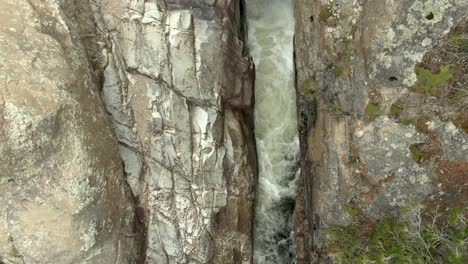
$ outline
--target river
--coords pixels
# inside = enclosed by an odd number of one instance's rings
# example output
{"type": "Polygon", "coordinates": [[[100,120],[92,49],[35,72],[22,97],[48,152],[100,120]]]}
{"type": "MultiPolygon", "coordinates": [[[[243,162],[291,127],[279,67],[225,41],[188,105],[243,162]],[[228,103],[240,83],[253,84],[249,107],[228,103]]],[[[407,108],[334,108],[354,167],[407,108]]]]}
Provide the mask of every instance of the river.
{"type": "Polygon", "coordinates": [[[294,0],[246,0],[248,35],[247,45],[256,65],[256,72],[255,95],[256,100],[255,111],[255,130],[259,168],[259,177],[256,196],[254,234],[254,264],[287,264],[295,262],[295,251],[293,231],[293,218],[298,170],[299,147],[296,112],[296,101],[294,85],[293,41],[294,27],[294,0]]]}

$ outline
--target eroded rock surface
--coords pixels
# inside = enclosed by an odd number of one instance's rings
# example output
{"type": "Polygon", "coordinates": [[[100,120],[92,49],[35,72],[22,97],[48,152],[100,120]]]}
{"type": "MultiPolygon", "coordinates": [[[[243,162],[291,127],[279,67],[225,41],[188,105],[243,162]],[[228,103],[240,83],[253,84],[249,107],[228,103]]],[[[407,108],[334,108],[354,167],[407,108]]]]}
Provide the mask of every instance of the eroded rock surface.
{"type": "Polygon", "coordinates": [[[125,181],[117,143],[112,130],[110,121],[101,101],[98,88],[81,41],[81,30],[75,21],[86,21],[85,17],[77,15],[80,4],[75,5],[75,1],[35,1],[1,0],[0,5],[0,254],[0,263],[135,263],[137,255],[135,239],[133,199],[125,181]]]}
{"type": "Polygon", "coordinates": [[[250,263],[252,258],[252,212],[253,188],[256,172],[255,152],[252,132],[253,76],[253,63],[243,54],[241,12],[240,1],[167,1],[105,0],[92,5],[97,28],[93,34],[98,45],[88,44],[88,52],[94,56],[96,70],[103,73],[102,98],[111,118],[118,139],[128,181],[138,202],[139,220],[144,224],[146,231],[146,263],[250,263]]]}
{"type": "Polygon", "coordinates": [[[301,133],[302,161],[302,173],[296,213],[296,229],[298,253],[298,263],[324,263],[331,262],[326,229],[333,225],[348,226],[357,215],[371,223],[388,216],[398,216],[401,208],[413,203],[424,203],[444,210],[456,206],[466,207],[466,188],[455,186],[466,184],[468,156],[466,122],[467,117],[466,74],[466,44],[463,40],[468,32],[466,25],[467,2],[462,0],[422,1],[325,1],[297,0],[296,5],[296,56],[299,128],[301,133]]]}
{"type": "Polygon", "coordinates": [[[244,54],[241,38],[245,30],[241,21],[243,5],[238,1],[58,1],[16,1],[2,0],[0,4],[1,12],[0,58],[1,62],[0,133],[1,175],[0,263],[250,263],[252,259],[252,214],[253,188],[256,172],[256,158],[252,133],[253,77],[253,64],[244,54]]]}

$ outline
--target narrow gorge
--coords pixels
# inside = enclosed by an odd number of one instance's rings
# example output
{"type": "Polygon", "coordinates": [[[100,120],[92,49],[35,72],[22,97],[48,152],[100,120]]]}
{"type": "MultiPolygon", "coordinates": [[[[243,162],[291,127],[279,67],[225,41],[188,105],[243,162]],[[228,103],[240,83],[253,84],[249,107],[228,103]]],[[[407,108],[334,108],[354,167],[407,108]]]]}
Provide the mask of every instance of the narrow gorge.
{"type": "Polygon", "coordinates": [[[0,0],[0,264],[209,264],[468,263],[468,0],[16,0],[0,0]]]}
{"type": "Polygon", "coordinates": [[[295,253],[293,227],[293,216],[295,200],[299,150],[296,117],[296,102],[294,84],[293,41],[294,27],[294,5],[293,0],[254,0],[246,2],[248,33],[247,44],[256,68],[255,93],[255,133],[259,168],[254,219],[254,264],[294,263],[295,253]]]}

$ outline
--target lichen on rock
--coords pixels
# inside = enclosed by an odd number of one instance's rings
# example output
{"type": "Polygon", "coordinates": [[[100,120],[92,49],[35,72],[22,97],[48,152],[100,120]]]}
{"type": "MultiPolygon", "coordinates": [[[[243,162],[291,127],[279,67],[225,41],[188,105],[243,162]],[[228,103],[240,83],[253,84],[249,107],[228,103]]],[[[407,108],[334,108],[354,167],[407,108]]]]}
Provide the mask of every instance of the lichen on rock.
{"type": "MultiPolygon", "coordinates": [[[[467,204],[462,191],[441,192],[437,184],[460,180],[458,172],[442,178],[439,167],[455,161],[465,173],[463,164],[467,162],[466,142],[466,51],[463,44],[466,36],[466,13],[468,5],[458,0],[431,1],[317,1],[299,0],[296,4],[296,62],[298,85],[313,77],[318,87],[314,101],[298,99],[300,118],[308,121],[301,130],[302,172],[301,176],[305,186],[297,201],[298,209],[296,223],[297,231],[305,236],[298,238],[298,263],[319,263],[340,262],[333,251],[337,244],[330,246],[326,230],[331,226],[345,235],[354,230],[367,230],[366,223],[376,223],[388,217],[398,220],[403,208],[411,204],[430,204],[429,211],[436,207],[463,207],[467,204]],[[357,210],[360,216],[356,223],[354,214],[357,210]],[[339,105],[340,112],[332,105],[339,105]]],[[[343,262],[366,261],[357,258],[343,262]]],[[[366,235],[358,232],[357,237],[366,235]]]]}

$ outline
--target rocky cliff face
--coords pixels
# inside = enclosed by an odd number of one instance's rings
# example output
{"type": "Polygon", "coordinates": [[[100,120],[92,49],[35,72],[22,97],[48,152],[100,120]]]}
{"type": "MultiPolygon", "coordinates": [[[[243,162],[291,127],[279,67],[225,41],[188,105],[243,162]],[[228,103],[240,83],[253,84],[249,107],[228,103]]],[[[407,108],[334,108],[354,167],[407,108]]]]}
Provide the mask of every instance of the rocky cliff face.
{"type": "Polygon", "coordinates": [[[98,59],[104,70],[102,95],[106,108],[112,117],[112,122],[118,139],[127,177],[133,193],[138,200],[138,207],[146,232],[146,263],[249,263],[252,257],[251,232],[253,189],[255,170],[255,156],[251,126],[253,67],[251,61],[244,57],[240,35],[240,22],[236,20],[236,12],[241,13],[238,1],[104,1],[99,5],[93,5],[101,49],[98,59]]]}
{"type": "Polygon", "coordinates": [[[104,109],[93,74],[80,38],[80,30],[76,22],[84,18],[76,15],[77,7],[72,1],[19,1],[1,0],[0,8],[0,169],[0,263],[106,263],[110,260],[116,263],[133,263],[137,254],[135,238],[133,201],[124,178],[120,157],[108,116],[104,109]]]}
{"type": "Polygon", "coordinates": [[[252,128],[253,82],[254,77],[253,64],[244,54],[242,40],[245,29],[241,21],[243,6],[241,1],[126,0],[112,1],[13,1],[5,0],[0,2],[2,17],[0,43],[1,47],[0,148],[2,159],[0,166],[1,211],[0,230],[0,263],[109,263],[110,259],[116,263],[250,263],[252,258],[252,214],[253,188],[256,172],[256,158],[252,128]]]}
{"type": "Polygon", "coordinates": [[[464,0],[423,1],[339,1],[297,0],[296,5],[296,36],[295,40],[299,123],[302,152],[302,173],[296,213],[296,229],[298,253],[298,263],[323,263],[332,261],[339,254],[326,234],[331,227],[356,226],[360,230],[368,230],[380,219],[390,216],[400,217],[402,209],[413,203],[423,203],[428,208],[438,208],[442,211],[455,207],[466,207],[468,166],[467,125],[466,37],[467,33],[466,14],[468,6],[464,0]]]}
{"type": "MultiPolygon", "coordinates": [[[[0,0],[0,263],[156,263],[160,264],[205,263],[251,263],[254,186],[257,170],[252,118],[254,70],[242,44],[245,32],[243,0],[0,0]]],[[[450,237],[442,231],[459,228],[460,218],[466,228],[466,212],[453,210],[468,207],[468,134],[468,24],[466,0],[341,1],[297,0],[295,47],[296,81],[301,152],[301,170],[295,212],[297,263],[324,263],[375,260],[426,258],[402,250],[397,236],[390,237],[390,247],[384,243],[388,229],[404,236],[407,243],[416,234],[425,243],[427,254],[437,255],[441,244],[450,242],[449,256],[438,256],[446,262],[466,261],[466,235],[450,237]],[[421,229],[428,216],[432,217],[432,228],[445,224],[442,229],[421,229]],[[364,246],[372,238],[381,244],[364,246]]]]}

